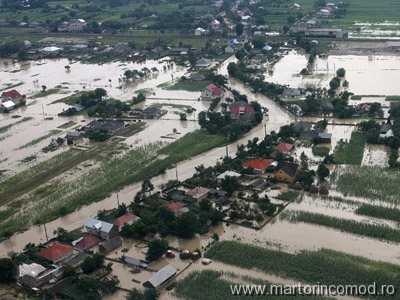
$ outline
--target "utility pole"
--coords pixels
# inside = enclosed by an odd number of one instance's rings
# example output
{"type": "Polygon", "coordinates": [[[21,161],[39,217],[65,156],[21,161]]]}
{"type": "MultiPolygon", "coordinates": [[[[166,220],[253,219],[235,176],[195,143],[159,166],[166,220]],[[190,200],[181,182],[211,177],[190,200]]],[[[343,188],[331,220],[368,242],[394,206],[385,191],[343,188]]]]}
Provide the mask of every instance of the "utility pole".
{"type": "Polygon", "coordinates": [[[46,239],[46,243],[47,242],[49,241],[47,231],[46,225],[44,222],[44,227],[46,239]]]}
{"type": "Polygon", "coordinates": [[[228,153],[228,142],[226,145],[226,156],[228,157],[229,156],[228,153]]]}
{"type": "Polygon", "coordinates": [[[118,208],[120,205],[119,201],[118,190],[117,192],[117,202],[118,208]]]}
{"type": "Polygon", "coordinates": [[[178,176],[177,164],[176,166],[175,164],[176,176],[176,180],[179,181],[178,176]]]}

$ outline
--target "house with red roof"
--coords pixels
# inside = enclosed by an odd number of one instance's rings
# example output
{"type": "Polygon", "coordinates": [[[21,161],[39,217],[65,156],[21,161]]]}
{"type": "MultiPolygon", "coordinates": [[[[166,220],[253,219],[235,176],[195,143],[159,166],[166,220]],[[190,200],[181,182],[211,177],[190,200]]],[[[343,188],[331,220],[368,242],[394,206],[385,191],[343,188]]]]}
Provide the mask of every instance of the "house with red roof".
{"type": "Polygon", "coordinates": [[[275,150],[279,151],[285,154],[291,153],[289,152],[293,149],[294,145],[293,144],[281,142],[280,144],[275,147],[275,150]]]}
{"type": "Polygon", "coordinates": [[[243,164],[242,166],[245,168],[249,168],[249,167],[253,168],[255,172],[261,173],[265,173],[266,169],[274,163],[275,161],[272,159],[259,158],[259,159],[252,160],[244,163],[243,164]]]}
{"type": "Polygon", "coordinates": [[[230,116],[232,121],[243,123],[249,123],[253,121],[255,121],[255,115],[254,108],[246,102],[242,101],[236,101],[229,105],[230,112],[230,116]]]}
{"type": "Polygon", "coordinates": [[[45,248],[38,252],[37,251],[37,255],[41,256],[53,262],[53,263],[57,263],[73,256],[73,249],[72,247],[57,243],[52,244],[52,245],[45,248]]]}
{"type": "Polygon", "coordinates": [[[113,223],[114,225],[118,227],[119,231],[121,231],[123,226],[126,224],[131,225],[135,222],[141,219],[137,216],[129,212],[125,214],[116,219],[113,223]]]}
{"type": "Polygon", "coordinates": [[[224,89],[216,86],[214,84],[210,84],[204,88],[201,93],[201,96],[202,100],[212,100],[219,97],[222,97],[224,93],[224,89]]]}
{"type": "Polygon", "coordinates": [[[189,211],[189,208],[185,206],[187,205],[181,202],[168,202],[170,203],[166,203],[165,206],[174,212],[175,215],[177,216],[181,215],[181,214],[189,211]]]}
{"type": "Polygon", "coordinates": [[[193,189],[186,192],[187,195],[191,196],[198,201],[199,201],[207,197],[209,191],[211,191],[207,188],[203,187],[197,187],[193,189]]]}
{"type": "Polygon", "coordinates": [[[82,237],[77,240],[72,242],[72,245],[76,248],[82,250],[87,250],[101,242],[101,240],[95,236],[87,233],[84,233],[82,237]]]}
{"type": "Polygon", "coordinates": [[[26,95],[23,95],[19,93],[19,92],[14,89],[13,90],[7,91],[2,93],[1,97],[7,101],[9,100],[13,101],[18,99],[19,98],[26,98],[26,95]]]}

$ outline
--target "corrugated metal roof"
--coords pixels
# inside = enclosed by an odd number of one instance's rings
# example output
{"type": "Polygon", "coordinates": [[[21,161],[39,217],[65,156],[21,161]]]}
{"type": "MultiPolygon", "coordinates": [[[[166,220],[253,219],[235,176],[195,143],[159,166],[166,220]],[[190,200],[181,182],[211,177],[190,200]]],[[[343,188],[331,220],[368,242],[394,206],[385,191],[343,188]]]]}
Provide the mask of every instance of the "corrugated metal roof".
{"type": "Polygon", "coordinates": [[[163,268],[154,274],[152,276],[148,281],[155,289],[167,280],[176,274],[177,270],[173,267],[171,265],[167,265],[167,266],[163,268]]]}

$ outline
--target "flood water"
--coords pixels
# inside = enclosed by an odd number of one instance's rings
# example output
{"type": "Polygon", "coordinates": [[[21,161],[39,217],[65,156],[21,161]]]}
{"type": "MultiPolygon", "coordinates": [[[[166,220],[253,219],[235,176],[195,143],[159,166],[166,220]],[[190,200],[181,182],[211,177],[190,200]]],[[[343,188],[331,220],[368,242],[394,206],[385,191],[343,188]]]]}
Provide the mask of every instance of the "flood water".
{"type": "MultiPolygon", "coordinates": [[[[34,145],[21,149],[20,147],[33,140],[41,137],[57,127],[69,121],[73,121],[78,125],[85,124],[91,120],[86,116],[58,117],[57,114],[68,107],[63,103],[51,104],[56,100],[72,94],[74,91],[101,87],[106,89],[110,97],[126,101],[130,100],[137,89],[151,89],[153,93],[144,105],[148,106],[154,103],[165,103],[164,107],[170,112],[161,119],[146,121],[147,126],[145,130],[125,140],[126,144],[133,147],[162,139],[161,137],[172,133],[175,127],[180,134],[176,138],[188,132],[198,129],[197,114],[188,115],[188,121],[184,122],[180,121],[175,104],[195,107],[198,112],[208,108],[209,103],[197,100],[199,93],[180,91],[168,91],[156,86],[162,83],[172,81],[186,73],[186,69],[178,66],[163,71],[163,63],[148,60],[145,64],[123,63],[114,62],[102,65],[85,65],[78,63],[71,63],[71,72],[66,72],[64,67],[69,64],[68,60],[44,60],[25,65],[11,64],[7,67],[0,62],[0,88],[6,88],[8,84],[24,83],[17,90],[27,95],[27,106],[13,111],[9,114],[0,114],[0,126],[14,125],[5,133],[0,134],[0,168],[9,170],[7,176],[23,171],[36,162],[45,160],[68,148],[45,154],[39,150],[50,143],[48,139],[34,145]],[[159,72],[135,83],[120,85],[118,80],[126,69],[141,69],[145,66],[149,68],[157,67],[159,72]],[[39,93],[43,84],[49,89],[61,84],[64,94],[54,94],[31,100],[32,95],[39,93]],[[29,163],[21,163],[21,159],[34,154],[38,155],[35,162],[29,163]],[[13,115],[30,116],[31,120],[16,124],[22,118],[12,118],[13,115]],[[45,120],[45,117],[53,117],[53,120],[45,120]],[[180,99],[173,101],[167,98],[180,99]]],[[[398,246],[366,238],[358,237],[322,227],[305,224],[293,224],[275,218],[263,229],[256,231],[242,226],[221,224],[212,230],[219,234],[221,240],[235,240],[294,253],[302,249],[316,250],[322,247],[375,259],[399,264],[398,246]]],[[[350,83],[350,90],[358,94],[400,94],[400,87],[392,85],[376,75],[374,85],[365,83],[363,76],[355,74],[381,74],[393,78],[400,67],[400,62],[396,57],[387,65],[389,58],[370,61],[364,57],[354,57],[346,56],[339,58],[329,56],[327,60],[317,61],[318,68],[317,72],[329,74],[326,78],[322,76],[310,80],[319,86],[326,86],[335,70],[343,66],[346,70],[346,78],[350,83]],[[382,86],[378,83],[382,80],[382,86]]],[[[294,121],[293,116],[269,99],[259,94],[252,94],[248,88],[230,77],[229,86],[247,95],[250,101],[258,101],[261,105],[269,108],[269,116],[243,139],[228,146],[228,155],[234,155],[239,145],[255,137],[262,138],[268,133],[294,121]]],[[[70,230],[81,227],[88,217],[95,217],[100,209],[110,209],[117,206],[117,195],[114,193],[104,200],[82,208],[71,214],[46,224],[49,239],[53,237],[52,231],[60,227],[70,230]]],[[[293,85],[304,85],[306,80],[297,75],[308,61],[304,55],[291,52],[274,66],[274,72],[266,80],[293,85]]],[[[36,243],[45,242],[46,238],[43,226],[33,226],[26,232],[12,236],[9,240],[0,243],[0,256],[6,256],[10,251],[20,252],[27,243],[36,243]]],[[[197,165],[212,166],[226,154],[226,147],[220,147],[178,164],[177,170],[180,181],[192,176],[197,165]]],[[[348,218],[354,217],[350,207],[333,207],[323,204],[318,198],[306,197],[303,202],[290,204],[289,209],[310,211],[348,218]]],[[[119,264],[114,264],[115,272],[121,280],[121,286],[128,289],[135,287],[141,288],[140,284],[132,282],[133,278],[142,282],[151,276],[147,271],[133,275],[127,267],[119,264]]],[[[209,234],[190,240],[184,240],[173,237],[167,238],[171,245],[178,248],[193,250],[207,246],[212,240],[209,234]]],[[[326,130],[333,134],[332,144],[327,146],[333,149],[341,138],[348,141],[355,126],[335,125],[336,120],[332,119],[326,130]]],[[[384,164],[385,147],[366,147],[363,164],[384,164]]],[[[141,182],[126,187],[118,193],[119,202],[129,204],[141,187],[141,182]]],[[[155,188],[171,179],[176,179],[176,170],[172,169],[163,174],[150,179],[155,188]]],[[[162,259],[152,266],[156,269],[170,263],[180,270],[188,264],[176,258],[172,260],[162,259]]],[[[124,241],[124,246],[130,249],[128,254],[140,258],[144,257],[143,250],[135,247],[131,242],[124,241]]],[[[276,282],[284,280],[247,269],[246,274],[259,278],[264,278],[276,282]]],[[[238,272],[237,268],[213,262],[209,267],[221,270],[231,270],[238,272]]],[[[226,74],[226,65],[236,59],[230,58],[220,66],[219,73],[226,74]]],[[[205,268],[201,263],[195,263],[180,276],[192,270],[205,268]]],[[[124,299],[125,292],[119,292],[105,299],[124,299]]],[[[360,120],[340,120],[341,123],[353,124],[360,120]]],[[[167,292],[162,299],[176,299],[167,292]]],[[[64,136],[69,129],[63,129],[59,136],[64,136]]],[[[121,254],[110,253],[110,257],[114,258],[121,254]]],[[[312,156],[309,149],[302,149],[312,156]]],[[[273,196],[277,191],[268,191],[273,196]]],[[[300,148],[295,155],[301,155],[300,148]]]]}

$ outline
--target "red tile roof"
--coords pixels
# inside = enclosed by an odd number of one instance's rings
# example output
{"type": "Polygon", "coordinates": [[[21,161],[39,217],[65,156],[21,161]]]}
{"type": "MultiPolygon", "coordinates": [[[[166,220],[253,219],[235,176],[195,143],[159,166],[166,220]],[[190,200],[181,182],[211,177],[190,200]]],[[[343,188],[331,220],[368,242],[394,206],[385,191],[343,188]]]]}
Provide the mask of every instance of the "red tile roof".
{"type": "Polygon", "coordinates": [[[282,151],[290,151],[293,147],[295,145],[288,143],[280,143],[279,145],[275,147],[275,150],[282,151]]]}
{"type": "Polygon", "coordinates": [[[250,113],[254,111],[254,110],[252,106],[236,106],[231,108],[231,114],[236,114],[234,115],[239,114],[250,113]]]}
{"type": "Polygon", "coordinates": [[[182,214],[181,208],[186,206],[187,205],[181,202],[170,202],[166,204],[165,205],[165,206],[174,212],[176,216],[182,214]]]}
{"type": "Polygon", "coordinates": [[[25,98],[25,95],[21,95],[19,92],[14,89],[13,90],[5,92],[3,92],[2,96],[6,96],[8,98],[12,100],[19,98],[25,98]]]}
{"type": "Polygon", "coordinates": [[[210,84],[205,88],[211,91],[213,95],[217,95],[218,96],[222,95],[224,90],[222,89],[224,88],[219,88],[213,84],[210,84]]]}
{"type": "Polygon", "coordinates": [[[251,167],[255,169],[265,170],[268,166],[272,164],[275,161],[272,159],[267,159],[261,158],[259,159],[258,159],[250,161],[243,163],[243,167],[251,167]]]}
{"type": "Polygon", "coordinates": [[[48,259],[52,261],[56,260],[61,257],[73,251],[73,249],[72,247],[56,243],[38,252],[37,255],[39,255],[48,259]]]}
{"type": "Polygon", "coordinates": [[[119,227],[123,226],[125,224],[135,220],[139,217],[129,212],[116,219],[113,223],[115,225],[119,227]]]}
{"type": "Polygon", "coordinates": [[[204,187],[197,187],[187,192],[186,193],[186,194],[191,196],[196,199],[200,198],[209,192],[209,189],[208,189],[204,187]]]}
{"type": "Polygon", "coordinates": [[[101,242],[101,240],[95,236],[87,233],[84,233],[83,235],[83,239],[78,242],[75,244],[75,248],[81,249],[82,250],[86,250],[101,242]]]}

